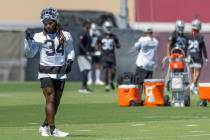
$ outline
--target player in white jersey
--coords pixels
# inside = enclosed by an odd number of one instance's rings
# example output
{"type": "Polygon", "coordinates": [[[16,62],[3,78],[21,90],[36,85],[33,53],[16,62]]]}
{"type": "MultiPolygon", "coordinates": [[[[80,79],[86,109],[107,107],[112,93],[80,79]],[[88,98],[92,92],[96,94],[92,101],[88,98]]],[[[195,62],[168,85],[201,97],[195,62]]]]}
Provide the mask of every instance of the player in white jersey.
{"type": "Polygon", "coordinates": [[[135,75],[136,77],[136,84],[140,85],[141,88],[143,85],[144,79],[151,79],[152,77],[153,71],[156,66],[157,56],[157,50],[159,45],[159,41],[154,37],[153,36],[153,32],[151,28],[147,28],[144,33],[144,36],[139,38],[139,39],[134,45],[134,47],[137,51],[138,49],[138,55],[136,61],[136,66],[137,66],[135,75]]]}
{"type": "Polygon", "coordinates": [[[71,67],[75,56],[73,45],[73,41],[70,33],[61,29],[58,22],[59,14],[56,9],[50,8],[44,8],[41,13],[41,21],[44,25],[44,28],[42,32],[36,33],[33,36],[29,29],[26,32],[25,49],[24,47],[25,56],[29,58],[34,57],[39,50],[40,54],[40,58],[38,78],[41,82],[41,87],[43,91],[46,101],[45,109],[46,117],[43,124],[39,129],[42,136],[67,137],[69,133],[58,130],[55,126],[55,118],[63,91],[65,83],[65,79],[67,78],[67,74],[71,71],[71,67]]]}

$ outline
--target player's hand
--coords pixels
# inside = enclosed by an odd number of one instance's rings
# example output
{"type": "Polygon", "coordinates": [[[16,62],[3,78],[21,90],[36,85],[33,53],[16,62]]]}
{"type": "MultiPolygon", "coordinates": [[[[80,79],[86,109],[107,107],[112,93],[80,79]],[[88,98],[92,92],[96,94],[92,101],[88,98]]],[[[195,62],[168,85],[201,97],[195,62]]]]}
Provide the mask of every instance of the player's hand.
{"type": "Polygon", "coordinates": [[[34,32],[33,33],[32,29],[28,28],[27,30],[26,28],[25,34],[26,40],[33,40],[34,32]]]}
{"type": "Polygon", "coordinates": [[[67,74],[71,72],[71,69],[73,62],[70,58],[68,61],[67,59],[65,71],[66,73],[67,74]]]}

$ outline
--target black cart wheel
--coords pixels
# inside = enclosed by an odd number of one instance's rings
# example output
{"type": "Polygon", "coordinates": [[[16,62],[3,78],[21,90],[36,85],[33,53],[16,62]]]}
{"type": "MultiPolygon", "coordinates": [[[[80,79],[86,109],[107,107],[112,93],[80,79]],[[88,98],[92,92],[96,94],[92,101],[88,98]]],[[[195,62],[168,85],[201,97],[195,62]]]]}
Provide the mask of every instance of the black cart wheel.
{"type": "Polygon", "coordinates": [[[130,106],[137,106],[137,103],[136,102],[132,100],[131,102],[130,100],[130,106]]]}
{"type": "Polygon", "coordinates": [[[171,106],[170,101],[170,97],[167,95],[165,95],[164,98],[164,106],[171,106]]]}

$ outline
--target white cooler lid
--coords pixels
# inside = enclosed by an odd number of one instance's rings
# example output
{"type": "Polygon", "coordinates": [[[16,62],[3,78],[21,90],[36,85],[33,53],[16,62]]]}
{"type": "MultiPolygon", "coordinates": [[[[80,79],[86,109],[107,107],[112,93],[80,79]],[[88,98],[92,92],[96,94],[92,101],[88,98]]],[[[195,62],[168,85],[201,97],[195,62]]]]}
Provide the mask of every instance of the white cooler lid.
{"type": "Polygon", "coordinates": [[[164,79],[145,79],[144,82],[164,82],[164,79]]]}
{"type": "Polygon", "coordinates": [[[119,88],[138,88],[138,85],[119,85],[118,89],[119,88]]]}
{"type": "Polygon", "coordinates": [[[199,86],[202,87],[210,87],[210,83],[199,83],[199,86]]]}

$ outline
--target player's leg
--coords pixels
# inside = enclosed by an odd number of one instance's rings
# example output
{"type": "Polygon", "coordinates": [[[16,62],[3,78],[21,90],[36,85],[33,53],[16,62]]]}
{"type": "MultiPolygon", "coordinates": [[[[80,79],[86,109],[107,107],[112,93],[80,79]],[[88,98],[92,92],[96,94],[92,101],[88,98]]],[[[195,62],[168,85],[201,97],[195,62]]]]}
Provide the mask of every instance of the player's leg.
{"type": "Polygon", "coordinates": [[[141,96],[143,91],[143,86],[144,80],[147,76],[148,75],[146,71],[147,70],[142,69],[144,68],[137,67],[135,73],[135,84],[138,85],[140,90],[139,91],[141,96]]]}
{"type": "Polygon", "coordinates": [[[93,74],[92,68],[88,73],[88,80],[87,84],[90,85],[93,83],[92,72],[93,74]]]}
{"type": "Polygon", "coordinates": [[[83,56],[79,56],[78,58],[78,62],[80,70],[82,74],[82,85],[80,89],[79,88],[79,92],[84,93],[89,93],[93,90],[91,90],[87,87],[88,73],[91,68],[91,64],[89,60],[87,60],[89,59],[83,56]]]}
{"type": "Polygon", "coordinates": [[[191,92],[195,94],[198,94],[197,86],[199,78],[200,78],[201,70],[201,69],[200,65],[201,67],[200,63],[198,67],[194,67],[191,69],[192,77],[192,83],[190,87],[191,92]]]}
{"type": "Polygon", "coordinates": [[[115,89],[114,82],[114,81],[116,74],[116,70],[115,65],[112,65],[112,68],[110,70],[110,76],[111,82],[110,80],[110,85],[113,91],[115,89]]]}
{"type": "Polygon", "coordinates": [[[105,87],[105,91],[108,91],[106,92],[110,91],[109,80],[109,68],[104,68],[104,75],[105,87]]]}
{"type": "Polygon", "coordinates": [[[88,73],[88,79],[87,84],[90,85],[93,83],[93,76],[92,78],[93,74],[93,67],[92,67],[94,59],[93,58],[92,56],[91,61],[92,59],[91,68],[88,73]]]}
{"type": "Polygon", "coordinates": [[[103,62],[104,78],[105,86],[105,91],[108,92],[110,91],[109,80],[109,76],[110,70],[108,62],[104,61],[106,62],[103,62]]]}
{"type": "Polygon", "coordinates": [[[48,131],[48,126],[54,126],[54,122],[55,110],[54,101],[55,91],[53,86],[53,82],[51,78],[44,78],[40,79],[41,83],[41,87],[43,91],[43,96],[44,94],[46,104],[45,105],[45,120],[43,124],[40,128],[39,131],[40,131],[42,136],[49,136],[48,131]]]}
{"type": "Polygon", "coordinates": [[[56,115],[58,108],[60,104],[60,102],[63,92],[65,84],[65,80],[63,79],[61,80],[55,80],[54,84],[55,90],[55,115],[56,115]]]}
{"type": "Polygon", "coordinates": [[[103,83],[100,79],[101,72],[100,68],[101,70],[100,57],[94,57],[95,71],[95,84],[98,85],[104,85],[104,81],[103,83]]]}
{"type": "Polygon", "coordinates": [[[193,84],[194,82],[197,87],[197,85],[198,81],[200,77],[201,72],[201,68],[195,68],[194,73],[193,84]]]}
{"type": "Polygon", "coordinates": [[[50,131],[51,129],[52,131],[55,126],[54,119],[55,121],[55,92],[54,88],[50,87],[46,87],[44,88],[43,89],[43,93],[45,97],[46,101],[45,110],[48,126],[50,127],[50,131]]]}
{"type": "MultiPolygon", "coordinates": [[[[65,80],[54,80],[55,96],[54,100],[55,112],[55,116],[58,110],[59,104],[60,106],[60,101],[62,97],[63,92],[65,83],[65,80]]],[[[53,130],[50,130],[52,136],[57,137],[65,137],[69,135],[69,133],[67,132],[63,132],[58,129],[54,126],[52,129],[53,130]]]]}

